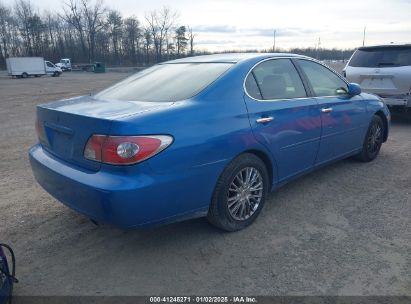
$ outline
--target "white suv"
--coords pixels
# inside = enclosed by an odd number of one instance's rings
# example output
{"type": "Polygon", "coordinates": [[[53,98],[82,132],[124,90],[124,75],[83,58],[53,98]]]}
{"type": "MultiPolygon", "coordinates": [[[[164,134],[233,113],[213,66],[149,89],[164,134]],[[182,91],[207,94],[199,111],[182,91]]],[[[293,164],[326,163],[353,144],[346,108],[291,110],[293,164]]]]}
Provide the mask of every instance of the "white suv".
{"type": "Polygon", "coordinates": [[[383,98],[387,105],[393,107],[401,107],[411,111],[411,44],[407,45],[387,45],[368,47],[362,47],[356,50],[350,59],[343,71],[343,75],[347,78],[349,82],[354,82],[360,84],[363,91],[376,94],[383,98]]]}

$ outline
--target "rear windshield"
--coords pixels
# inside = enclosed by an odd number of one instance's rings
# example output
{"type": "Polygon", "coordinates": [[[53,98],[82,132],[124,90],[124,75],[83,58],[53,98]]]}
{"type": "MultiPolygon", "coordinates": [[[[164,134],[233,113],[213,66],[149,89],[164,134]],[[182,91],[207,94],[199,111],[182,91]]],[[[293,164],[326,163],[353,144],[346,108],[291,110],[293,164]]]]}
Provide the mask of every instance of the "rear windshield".
{"type": "Polygon", "coordinates": [[[151,101],[155,102],[184,100],[193,97],[214,81],[233,65],[232,63],[180,63],[178,64],[160,64],[147,69],[135,74],[95,95],[96,99],[115,100],[138,101],[151,101]]]}
{"type": "Polygon", "coordinates": [[[356,67],[390,67],[407,66],[411,66],[411,47],[382,47],[370,48],[358,49],[354,54],[349,63],[349,66],[356,67]]]}

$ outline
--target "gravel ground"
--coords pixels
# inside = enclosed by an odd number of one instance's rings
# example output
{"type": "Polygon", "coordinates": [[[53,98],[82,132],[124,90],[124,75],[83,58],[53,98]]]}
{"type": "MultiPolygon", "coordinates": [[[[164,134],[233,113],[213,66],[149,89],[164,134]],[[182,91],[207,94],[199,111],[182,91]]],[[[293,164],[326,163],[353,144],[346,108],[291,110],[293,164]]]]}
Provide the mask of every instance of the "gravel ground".
{"type": "Polygon", "coordinates": [[[34,126],[35,104],[86,93],[103,87],[128,75],[124,73],[91,74],[71,72],[57,78],[10,79],[4,76],[0,77],[0,230],[0,240],[13,246],[17,254],[19,283],[14,290],[17,295],[184,295],[190,294],[269,295],[411,295],[411,122],[404,119],[394,120],[389,141],[383,145],[380,156],[372,163],[364,164],[348,159],[322,169],[292,182],[270,195],[264,210],[253,226],[236,233],[225,233],[211,227],[203,218],[148,230],[123,231],[109,226],[96,226],[87,219],[57,202],[35,183],[28,161],[27,151],[36,141],[34,126]]]}

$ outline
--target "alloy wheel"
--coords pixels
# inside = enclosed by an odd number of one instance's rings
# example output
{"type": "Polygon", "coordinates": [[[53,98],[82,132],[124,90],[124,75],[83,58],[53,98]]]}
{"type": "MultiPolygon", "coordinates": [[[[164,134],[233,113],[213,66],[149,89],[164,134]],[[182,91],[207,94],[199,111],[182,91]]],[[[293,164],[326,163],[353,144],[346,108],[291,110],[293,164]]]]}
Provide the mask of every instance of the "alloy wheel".
{"type": "Polygon", "coordinates": [[[371,126],[367,144],[367,148],[368,152],[372,154],[376,153],[379,149],[382,143],[382,128],[379,123],[375,123],[371,126]]]}
{"type": "Polygon", "coordinates": [[[232,218],[239,221],[244,221],[251,217],[255,212],[257,210],[263,196],[263,188],[264,186],[263,179],[259,171],[253,167],[246,167],[238,172],[238,173],[234,178],[231,183],[228,190],[227,197],[228,210],[232,218]]]}

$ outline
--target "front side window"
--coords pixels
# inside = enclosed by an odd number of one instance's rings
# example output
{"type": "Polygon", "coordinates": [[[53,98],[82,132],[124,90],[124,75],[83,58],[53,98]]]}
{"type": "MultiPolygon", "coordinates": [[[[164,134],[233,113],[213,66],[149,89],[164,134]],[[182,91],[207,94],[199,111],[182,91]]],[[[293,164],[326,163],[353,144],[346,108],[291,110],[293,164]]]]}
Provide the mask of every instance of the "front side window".
{"type": "Polygon", "coordinates": [[[184,100],[195,96],[230,68],[234,65],[231,63],[179,63],[177,64],[160,64],[147,69],[135,74],[95,95],[96,99],[115,100],[138,101],[151,101],[156,102],[184,100]]]}
{"type": "Polygon", "coordinates": [[[293,64],[289,59],[274,59],[272,60],[265,61],[255,67],[248,75],[245,84],[246,89],[248,94],[252,97],[259,100],[288,99],[306,97],[307,95],[300,77],[293,64]]]}
{"type": "Polygon", "coordinates": [[[315,62],[307,60],[299,59],[298,62],[300,66],[308,78],[309,82],[310,82],[316,96],[331,96],[342,95],[347,93],[347,84],[339,77],[333,72],[327,68],[315,62]]]}

